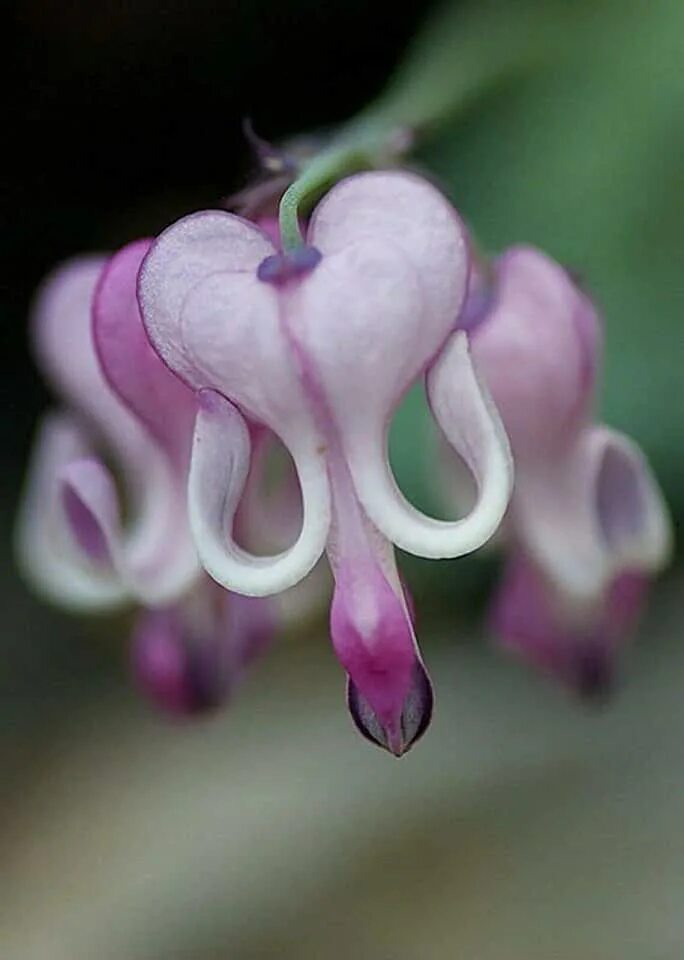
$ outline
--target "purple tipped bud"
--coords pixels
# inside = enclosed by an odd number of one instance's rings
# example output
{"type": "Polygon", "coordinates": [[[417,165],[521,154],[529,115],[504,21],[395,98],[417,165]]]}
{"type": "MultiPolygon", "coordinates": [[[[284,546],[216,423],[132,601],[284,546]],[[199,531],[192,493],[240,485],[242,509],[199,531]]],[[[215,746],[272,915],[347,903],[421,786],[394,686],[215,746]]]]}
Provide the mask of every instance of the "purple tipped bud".
{"type": "Polygon", "coordinates": [[[176,716],[198,715],[211,711],[227,700],[230,690],[230,678],[217,640],[188,636],[182,616],[176,608],[147,613],[143,616],[133,637],[131,656],[133,672],[138,686],[154,705],[169,714],[176,716]]]}
{"type": "Polygon", "coordinates": [[[404,754],[426,728],[430,720],[432,701],[429,680],[417,657],[412,627],[404,605],[392,588],[377,565],[356,563],[342,565],[336,572],[336,587],[331,610],[331,631],[334,649],[349,676],[348,703],[355,724],[364,736],[398,756],[404,754]]]}
{"type": "Polygon", "coordinates": [[[321,252],[313,246],[301,246],[289,252],[275,254],[264,259],[260,264],[257,270],[258,279],[264,282],[273,284],[277,286],[282,286],[291,281],[300,278],[314,269],[321,260],[321,252]]]}

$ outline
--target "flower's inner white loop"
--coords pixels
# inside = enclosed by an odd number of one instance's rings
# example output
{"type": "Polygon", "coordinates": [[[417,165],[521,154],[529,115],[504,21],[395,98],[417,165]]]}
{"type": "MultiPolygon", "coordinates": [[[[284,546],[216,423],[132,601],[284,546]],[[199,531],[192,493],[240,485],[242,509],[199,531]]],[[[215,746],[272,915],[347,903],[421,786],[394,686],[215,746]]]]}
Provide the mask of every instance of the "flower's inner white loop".
{"type": "MultiPolygon", "coordinates": [[[[124,527],[121,520],[118,492],[113,478],[103,464],[91,458],[73,461],[64,467],[55,481],[60,485],[64,508],[72,507],[72,531],[76,543],[80,542],[83,528],[90,539],[97,537],[97,548],[106,558],[112,571],[129,595],[150,606],[163,605],[172,601],[187,590],[199,574],[199,564],[192,544],[183,501],[184,491],[163,452],[151,441],[139,452],[144,455],[138,464],[128,464],[131,473],[141,473],[144,466],[148,475],[139,478],[137,486],[138,502],[134,504],[135,519],[129,530],[124,527]]],[[[84,554],[88,555],[87,545],[81,542],[84,554]]],[[[97,558],[91,556],[91,561],[97,565],[97,558]]]]}
{"type": "Polygon", "coordinates": [[[671,529],[667,509],[658,484],[644,455],[637,445],[626,436],[606,427],[595,427],[589,431],[586,440],[589,449],[588,456],[595,465],[593,478],[597,531],[612,559],[612,566],[618,571],[627,569],[654,572],[663,566],[671,550],[671,529]]]}
{"type": "Polygon", "coordinates": [[[295,543],[288,549],[274,556],[255,556],[237,544],[233,537],[234,518],[248,477],[250,457],[250,437],[245,420],[236,408],[216,391],[205,390],[200,392],[200,408],[196,421],[188,489],[188,501],[190,521],[200,559],[207,572],[221,585],[236,592],[252,596],[264,596],[280,592],[298,583],[313,567],[323,552],[330,524],[330,493],[323,452],[317,449],[314,435],[307,446],[304,438],[299,446],[290,448],[300,485],[303,509],[302,527],[295,543]]]}
{"type": "Polygon", "coordinates": [[[625,436],[604,426],[585,427],[563,458],[550,463],[542,462],[521,470],[517,481],[514,508],[516,533],[526,551],[558,590],[577,602],[588,604],[596,602],[617,576],[627,571],[653,573],[665,564],[671,548],[670,520],[661,492],[646,460],[639,448],[625,436]]]}
{"type": "Polygon", "coordinates": [[[478,381],[472,366],[465,334],[457,333],[452,336],[428,374],[427,389],[432,411],[449,442],[463,459],[472,473],[478,488],[477,502],[466,518],[455,521],[443,521],[426,516],[409,503],[398,488],[388,461],[386,427],[383,422],[369,423],[366,434],[347,438],[347,455],[358,496],[370,518],[386,537],[408,552],[431,558],[457,557],[478,549],[493,535],[505,514],[512,487],[512,463],[506,436],[495,408],[484,386],[478,381]]]}

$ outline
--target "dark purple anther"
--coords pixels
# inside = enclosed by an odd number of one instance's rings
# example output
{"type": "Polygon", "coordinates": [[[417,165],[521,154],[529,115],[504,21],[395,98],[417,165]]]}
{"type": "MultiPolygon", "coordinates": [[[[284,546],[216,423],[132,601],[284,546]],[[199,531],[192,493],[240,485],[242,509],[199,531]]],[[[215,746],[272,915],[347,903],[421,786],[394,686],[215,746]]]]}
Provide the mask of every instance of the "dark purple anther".
{"type": "Polygon", "coordinates": [[[259,280],[279,286],[301,277],[314,269],[321,259],[321,252],[313,246],[302,246],[288,252],[275,254],[262,261],[257,270],[257,276],[259,280]]]}

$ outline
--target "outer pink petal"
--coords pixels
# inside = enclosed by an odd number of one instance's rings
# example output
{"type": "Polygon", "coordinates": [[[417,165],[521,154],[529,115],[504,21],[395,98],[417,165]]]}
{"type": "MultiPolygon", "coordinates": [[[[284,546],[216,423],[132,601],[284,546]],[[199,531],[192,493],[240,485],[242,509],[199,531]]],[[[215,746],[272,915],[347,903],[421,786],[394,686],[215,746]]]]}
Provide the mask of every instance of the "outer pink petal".
{"type": "MultiPolygon", "coordinates": [[[[211,385],[198,375],[194,361],[187,355],[183,334],[180,328],[185,301],[196,286],[216,273],[240,274],[247,273],[255,276],[258,265],[266,257],[275,253],[275,249],[265,234],[250,222],[223,211],[208,211],[187,216],[166,229],[156,240],[143,263],[139,278],[139,299],[145,325],[152,344],[170,368],[196,389],[211,385]]],[[[230,315],[223,318],[226,325],[234,318],[230,315]]]]}
{"type": "Polygon", "coordinates": [[[591,403],[599,345],[599,321],[590,301],[575,285],[565,270],[542,253],[532,248],[511,248],[494,266],[494,287],[489,310],[473,331],[471,343],[474,361],[489,388],[506,428],[517,463],[552,456],[568,444],[583,424],[591,403]]]}
{"type": "Polygon", "coordinates": [[[609,586],[603,598],[593,606],[579,610],[567,605],[567,600],[557,593],[534,566],[522,556],[514,556],[508,562],[492,608],[491,623],[501,646],[564,683],[583,696],[593,698],[607,694],[613,684],[618,652],[633,631],[644,603],[648,582],[642,574],[622,573],[609,586]]]}
{"type": "Polygon", "coordinates": [[[231,399],[248,417],[268,426],[281,437],[290,450],[315,430],[307,397],[302,387],[296,361],[281,322],[281,303],[277,292],[269,285],[258,280],[255,273],[224,273],[214,274],[195,286],[184,301],[179,332],[183,339],[187,361],[192,364],[197,384],[215,389],[231,399]]]}
{"type": "Polygon", "coordinates": [[[145,239],[132,242],[112,256],[101,272],[94,297],[93,310],[93,332],[95,345],[103,372],[113,390],[147,427],[176,462],[184,466],[188,456],[196,406],[194,395],[161,361],[149,342],[143,326],[136,295],[137,277],[142,260],[152,244],[152,240],[145,239]]]}
{"type": "Polygon", "coordinates": [[[93,256],[77,258],[56,269],[43,283],[37,296],[31,318],[31,326],[38,363],[59,396],[82,419],[102,432],[118,451],[126,453],[139,445],[140,431],[131,415],[123,406],[105,381],[95,352],[91,328],[91,311],[96,284],[106,261],[105,257],[93,256]]]}
{"type": "Polygon", "coordinates": [[[134,676],[141,690],[157,707],[174,716],[205,715],[229,700],[248,666],[271,642],[275,626],[272,605],[269,601],[243,597],[223,591],[207,579],[199,582],[188,598],[171,607],[145,613],[137,625],[132,642],[131,657],[134,676]]]}
{"type": "Polygon", "coordinates": [[[447,335],[450,321],[448,317],[439,329],[431,329],[420,279],[410,261],[396,244],[386,241],[365,240],[347,244],[341,251],[325,257],[306,280],[283,293],[285,324],[294,346],[309,398],[314,401],[317,391],[324,398],[339,430],[342,442],[347,449],[359,435],[384,430],[400,397],[422,372],[447,335]]]}
{"type": "Polygon", "coordinates": [[[325,255],[341,251],[350,244],[370,240],[380,246],[387,244],[401,249],[421,280],[426,310],[421,318],[425,340],[421,351],[434,352],[455,321],[465,296],[469,264],[465,232],[454,208],[432,184],[417,175],[403,171],[377,171],[355,175],[337,184],[318,205],[311,219],[307,240],[325,255]]]}
{"type": "MultiPolygon", "coordinates": [[[[188,587],[198,574],[198,563],[189,533],[184,502],[184,479],[105,380],[95,351],[92,333],[91,309],[96,286],[103,269],[102,258],[80,258],[58,269],[44,284],[38,298],[33,317],[33,328],[40,361],[54,385],[88,430],[91,446],[96,441],[111,457],[120,471],[130,503],[132,520],[123,533],[116,523],[116,568],[123,587],[146,602],[162,602],[188,587]]],[[[117,293],[129,302],[135,291],[134,275],[127,269],[117,276],[117,293]],[[125,277],[129,288],[120,287],[125,277]]],[[[111,513],[107,507],[102,518],[105,528],[110,529],[111,513]]],[[[81,557],[81,566],[89,561],[87,550],[81,557]]],[[[166,419],[174,421],[170,410],[166,419]]],[[[73,508],[77,499],[70,499],[73,508]]]]}

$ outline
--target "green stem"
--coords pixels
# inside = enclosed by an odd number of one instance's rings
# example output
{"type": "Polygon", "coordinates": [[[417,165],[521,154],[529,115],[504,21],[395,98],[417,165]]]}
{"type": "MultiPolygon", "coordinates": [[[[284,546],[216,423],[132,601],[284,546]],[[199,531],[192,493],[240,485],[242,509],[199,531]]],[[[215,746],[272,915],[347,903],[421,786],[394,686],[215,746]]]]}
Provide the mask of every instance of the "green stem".
{"type": "Polygon", "coordinates": [[[279,215],[281,242],[284,250],[288,251],[302,244],[303,239],[299,225],[299,217],[308,211],[319,196],[342,177],[352,172],[376,166],[378,157],[387,143],[388,136],[384,127],[378,124],[374,129],[364,132],[350,126],[344,129],[331,145],[311,160],[298,177],[286,190],[280,202],[279,215]]]}

